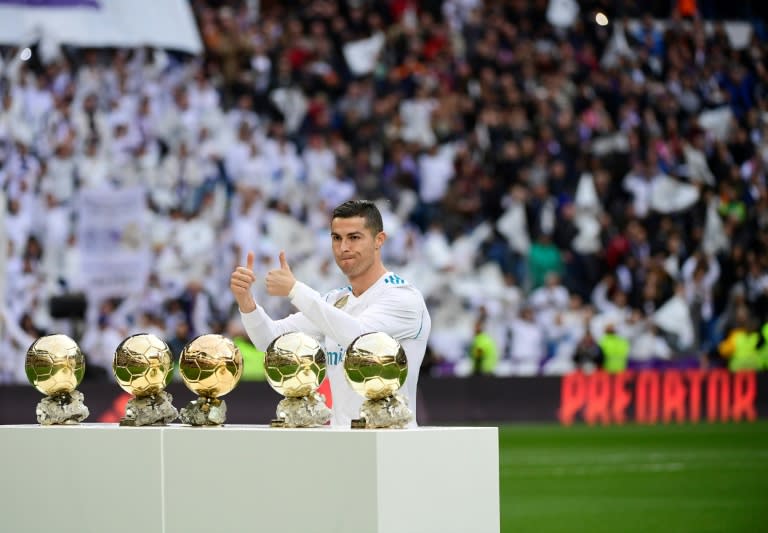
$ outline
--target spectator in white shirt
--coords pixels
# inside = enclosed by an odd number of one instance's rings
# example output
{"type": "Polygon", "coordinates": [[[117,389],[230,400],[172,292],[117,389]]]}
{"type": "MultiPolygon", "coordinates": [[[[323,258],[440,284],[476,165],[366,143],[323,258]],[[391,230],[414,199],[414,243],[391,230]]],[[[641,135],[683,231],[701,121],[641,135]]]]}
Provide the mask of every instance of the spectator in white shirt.
{"type": "Polygon", "coordinates": [[[415,98],[403,101],[400,106],[399,114],[403,122],[401,133],[402,140],[419,144],[422,146],[434,146],[436,142],[436,138],[432,126],[432,114],[437,106],[437,100],[431,97],[431,91],[426,82],[422,82],[417,88],[415,98]]]}
{"type": "Polygon", "coordinates": [[[66,142],[57,146],[55,150],[55,155],[48,160],[47,171],[42,178],[42,187],[51,193],[54,199],[59,203],[67,203],[73,198],[76,188],[76,170],[75,161],[73,157],[73,146],[71,142],[66,142]]]}
{"type": "Polygon", "coordinates": [[[691,316],[694,322],[697,336],[696,341],[704,344],[705,351],[709,349],[711,341],[712,329],[714,325],[714,286],[720,276],[720,266],[718,260],[713,256],[708,257],[702,252],[697,252],[686,260],[681,270],[685,299],[690,307],[691,316]]]}
{"type": "Polygon", "coordinates": [[[212,85],[203,68],[201,67],[194,73],[194,81],[188,88],[189,105],[202,115],[217,110],[219,106],[220,96],[216,89],[212,85]]]}
{"type": "Polygon", "coordinates": [[[507,350],[512,369],[511,374],[525,376],[536,375],[539,370],[539,366],[546,354],[546,341],[544,329],[536,322],[533,309],[528,306],[521,308],[519,317],[514,318],[509,325],[510,337],[508,341],[507,350]]]}
{"type": "Polygon", "coordinates": [[[44,132],[45,117],[54,109],[54,98],[48,87],[48,78],[43,74],[34,77],[31,84],[25,86],[23,107],[24,111],[24,117],[32,127],[32,131],[39,135],[44,132]]]}
{"type": "Polygon", "coordinates": [[[76,110],[73,115],[73,123],[78,136],[82,140],[92,138],[96,138],[104,142],[108,140],[111,133],[109,125],[105,114],[98,108],[99,102],[96,93],[89,93],[85,97],[79,107],[76,105],[76,110]]]}
{"type": "Polygon", "coordinates": [[[563,311],[568,307],[570,294],[568,290],[561,282],[560,275],[554,272],[551,272],[546,275],[544,285],[534,290],[530,295],[528,301],[532,308],[534,309],[537,322],[543,326],[546,326],[553,323],[555,315],[563,311]]]}
{"type": "Polygon", "coordinates": [[[311,189],[310,192],[319,190],[320,186],[326,181],[332,179],[336,172],[337,161],[334,152],[328,147],[325,138],[321,135],[316,133],[309,136],[309,144],[304,151],[303,156],[304,166],[306,170],[306,180],[311,189]]]}
{"type": "Polygon", "coordinates": [[[10,90],[6,90],[2,95],[0,102],[0,141],[12,142],[14,138],[14,132],[16,128],[24,120],[22,114],[22,105],[18,98],[16,98],[14,92],[10,90]]]}
{"type": "Polygon", "coordinates": [[[95,371],[99,371],[102,377],[112,379],[112,366],[115,350],[125,337],[127,332],[117,328],[110,323],[109,316],[100,316],[96,327],[92,327],[86,328],[84,335],[79,344],[86,358],[86,362],[89,366],[93,366],[95,371]]]}
{"type": "Polygon", "coordinates": [[[626,175],[623,181],[623,188],[632,195],[633,199],[632,206],[632,212],[638,219],[645,219],[650,211],[652,192],[657,177],[652,170],[646,163],[639,162],[632,171],[626,175]]]}
{"type": "Polygon", "coordinates": [[[84,153],[78,157],[76,164],[76,173],[81,188],[99,188],[109,183],[109,165],[107,160],[101,150],[101,144],[97,138],[91,137],[86,141],[84,153]]]}
{"type": "MultiPolygon", "coordinates": [[[[352,199],[356,193],[356,187],[354,182],[345,175],[343,169],[338,168],[333,176],[325,181],[320,187],[318,191],[318,198],[327,206],[331,206],[340,205],[348,200],[352,199]]],[[[327,210],[330,212],[330,208],[327,210]]]]}

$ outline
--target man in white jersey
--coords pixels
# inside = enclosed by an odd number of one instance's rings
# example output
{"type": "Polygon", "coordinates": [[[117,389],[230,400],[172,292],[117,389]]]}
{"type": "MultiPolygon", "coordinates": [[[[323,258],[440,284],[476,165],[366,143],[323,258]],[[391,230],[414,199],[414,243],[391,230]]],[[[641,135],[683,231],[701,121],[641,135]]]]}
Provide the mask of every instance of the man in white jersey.
{"type": "Polygon", "coordinates": [[[363,399],[347,383],[342,365],[346,348],[357,336],[371,332],[385,332],[400,342],[408,358],[408,377],[400,392],[405,396],[414,415],[413,428],[417,415],[416,394],[418,377],[431,327],[431,320],[421,292],[383,266],[380,250],[386,239],[380,212],[371,201],[346,201],[333,211],[331,223],[332,248],[337,265],[348,278],[349,285],[332,291],[323,296],[294,277],[284,253],[280,252],[280,268],[269,272],[265,279],[268,295],[288,297],[298,312],[280,320],[273,320],[253,298],[251,287],[255,280],[253,271],[254,253],[249,251],[245,267],[240,266],[232,273],[230,287],[239,307],[245,329],[255,346],[263,350],[274,339],[283,333],[301,331],[323,341],[327,356],[327,371],[333,398],[332,426],[349,426],[352,419],[358,418],[363,399]]]}

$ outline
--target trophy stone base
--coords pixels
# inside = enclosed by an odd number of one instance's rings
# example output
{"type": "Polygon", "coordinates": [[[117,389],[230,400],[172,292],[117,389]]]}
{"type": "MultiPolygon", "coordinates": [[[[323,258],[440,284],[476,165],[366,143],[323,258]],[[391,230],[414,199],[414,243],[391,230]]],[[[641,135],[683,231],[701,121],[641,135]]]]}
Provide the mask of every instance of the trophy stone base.
{"type": "Polygon", "coordinates": [[[38,422],[43,425],[59,425],[63,424],[70,425],[78,424],[89,416],[89,409],[83,404],[84,396],[81,392],[75,390],[68,393],[61,393],[45,397],[38,404],[36,410],[36,414],[38,422]]]}
{"type": "Polygon", "coordinates": [[[374,428],[389,429],[399,429],[406,428],[408,424],[412,421],[413,415],[408,406],[407,399],[396,392],[394,395],[386,397],[382,399],[370,400],[366,400],[363,404],[360,411],[360,418],[351,421],[351,429],[370,429],[374,428]]]}
{"type": "Polygon", "coordinates": [[[330,420],[331,414],[330,409],[326,406],[324,396],[314,391],[307,396],[295,398],[285,398],[278,403],[276,411],[277,418],[272,420],[270,424],[271,427],[286,427],[293,428],[312,427],[324,425],[330,420]]]}
{"type": "Polygon", "coordinates": [[[180,412],[180,418],[182,423],[194,426],[218,426],[223,425],[226,419],[226,403],[222,400],[218,398],[210,398],[201,396],[195,400],[188,403],[186,407],[182,408],[180,412]]]}
{"type": "Polygon", "coordinates": [[[150,426],[162,426],[166,425],[174,420],[178,417],[178,411],[172,404],[172,396],[164,390],[156,394],[140,397],[134,397],[127,402],[125,417],[120,420],[119,425],[131,427],[150,426]]]}

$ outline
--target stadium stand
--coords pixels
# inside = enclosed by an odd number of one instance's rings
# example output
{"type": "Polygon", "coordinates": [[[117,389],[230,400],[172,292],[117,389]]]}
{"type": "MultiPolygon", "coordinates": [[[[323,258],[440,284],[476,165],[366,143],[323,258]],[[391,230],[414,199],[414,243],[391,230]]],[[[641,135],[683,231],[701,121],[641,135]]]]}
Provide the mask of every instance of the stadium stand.
{"type": "MultiPolygon", "coordinates": [[[[426,373],[465,376],[478,369],[499,375],[563,374],[579,366],[768,368],[768,50],[765,25],[750,22],[749,3],[691,2],[581,2],[577,12],[567,12],[570,2],[453,0],[416,2],[408,0],[191,1],[205,47],[202,57],[161,49],[90,49],[62,46],[59,55],[43,60],[36,48],[0,47],[0,167],[7,248],[0,320],[0,383],[24,382],[23,353],[42,333],[58,331],[75,335],[87,355],[92,379],[108,379],[114,347],[128,334],[151,331],[179,347],[199,333],[243,334],[228,286],[230,271],[254,248],[260,275],[277,265],[278,250],[287,248],[296,277],[321,290],[343,283],[333,263],[325,227],[332,207],[355,196],[377,200],[386,220],[385,264],[421,289],[432,311],[433,327],[426,373]],[[496,359],[490,369],[473,360],[469,351],[477,334],[496,359]],[[743,17],[747,22],[725,24],[721,15],[743,17]]],[[[274,316],[291,310],[261,288],[257,298],[274,316]]]]}

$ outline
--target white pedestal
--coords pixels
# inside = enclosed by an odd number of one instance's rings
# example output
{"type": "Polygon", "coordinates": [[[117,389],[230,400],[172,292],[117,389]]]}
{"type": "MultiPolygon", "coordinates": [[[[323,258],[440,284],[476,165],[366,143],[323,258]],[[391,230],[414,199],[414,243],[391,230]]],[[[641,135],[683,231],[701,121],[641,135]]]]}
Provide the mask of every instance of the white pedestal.
{"type": "Polygon", "coordinates": [[[427,427],[405,430],[280,429],[258,426],[131,428],[108,424],[85,424],[78,426],[0,426],[0,530],[17,532],[130,533],[248,532],[252,531],[326,533],[499,533],[499,488],[498,435],[496,428],[443,428],[427,427]]]}

